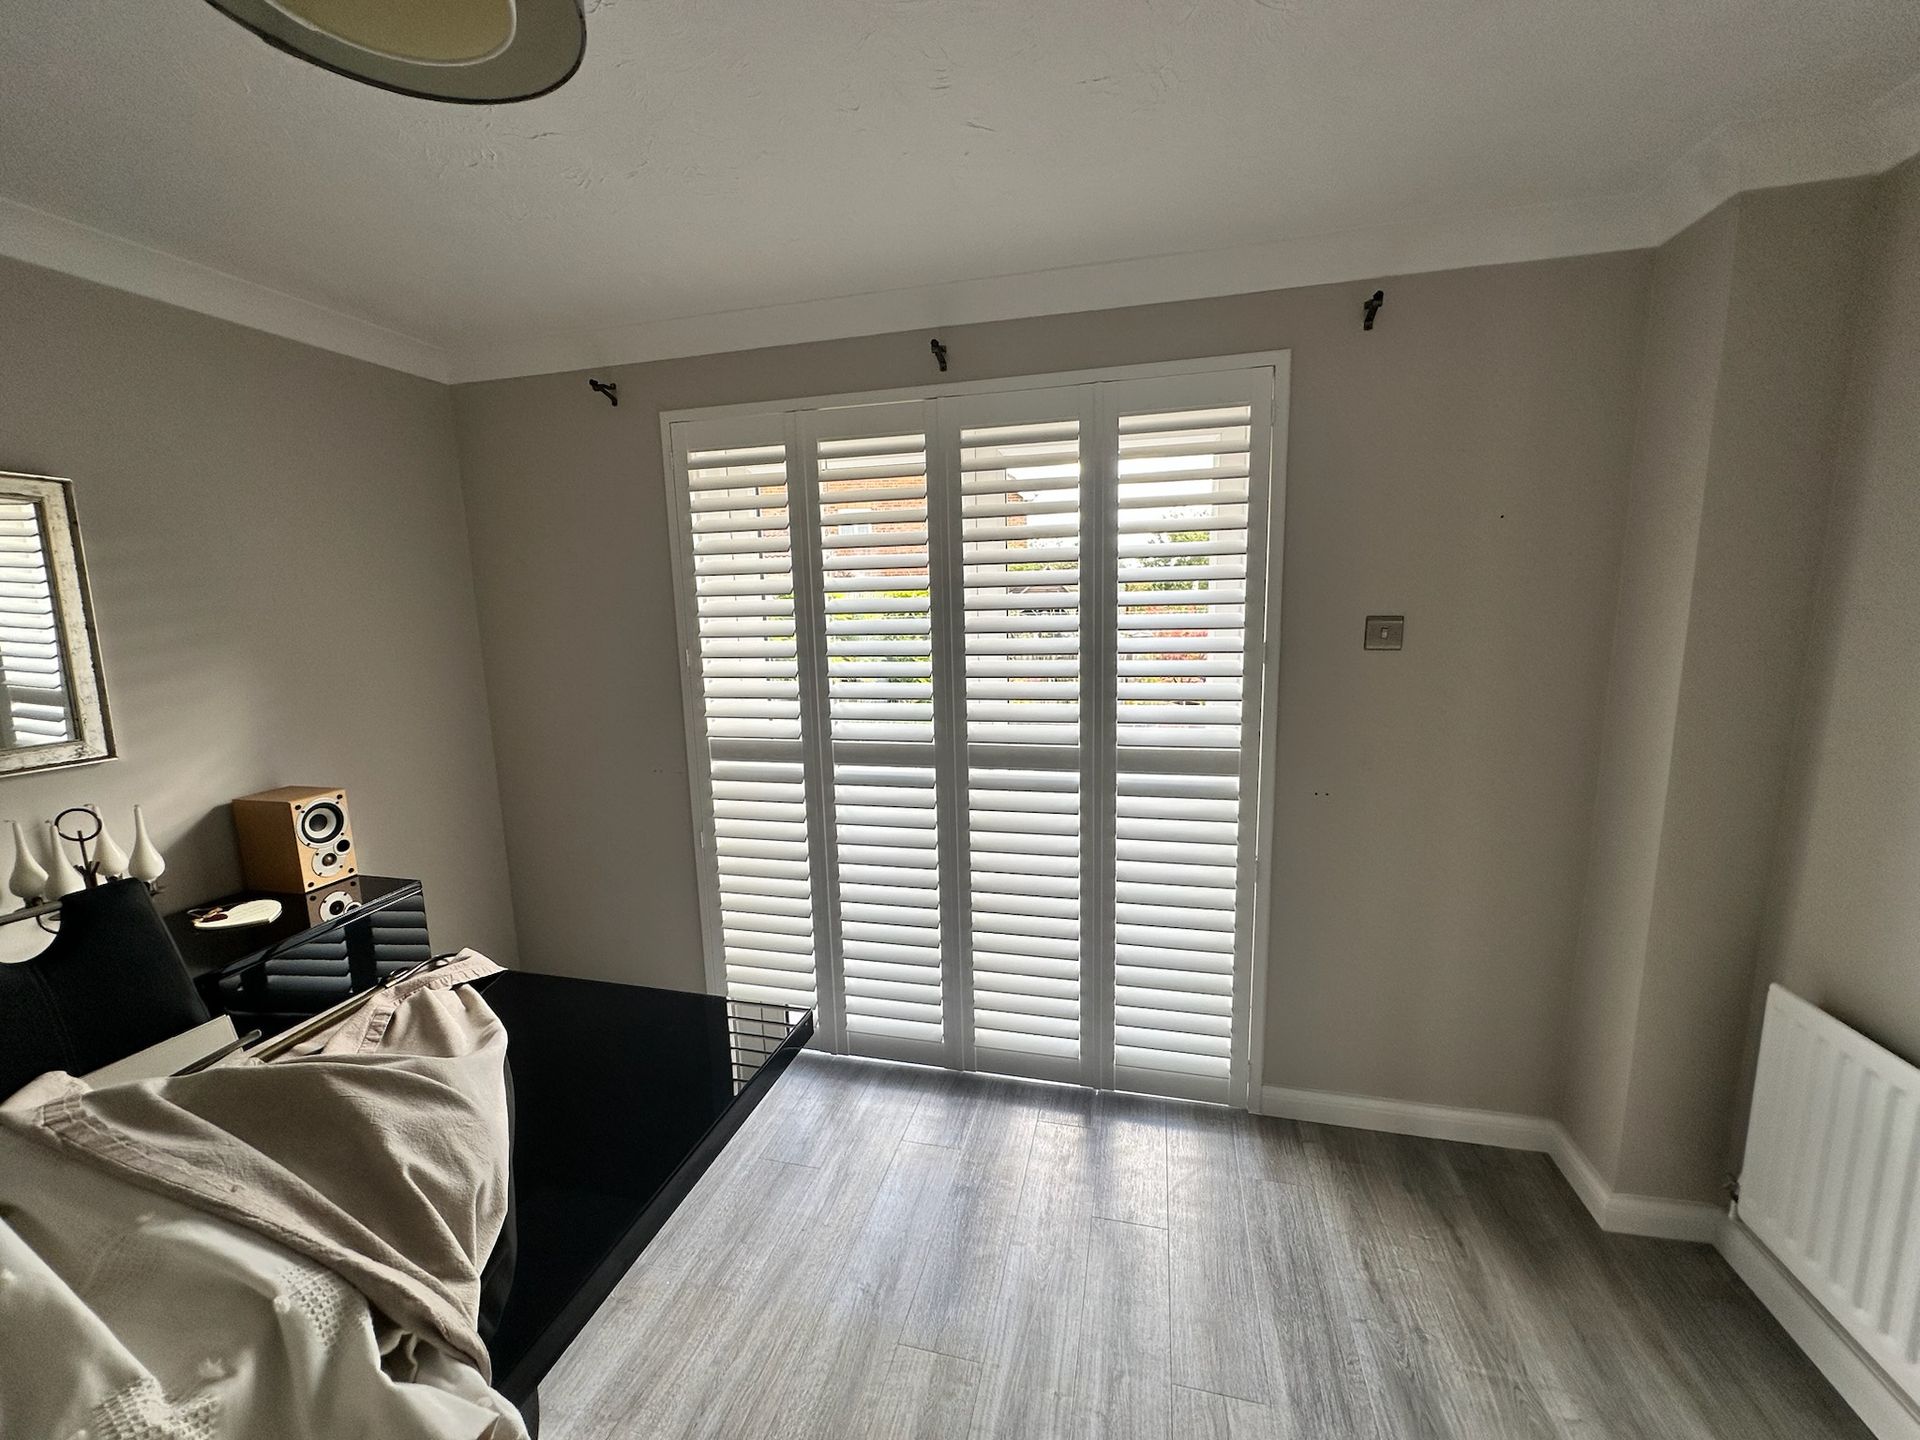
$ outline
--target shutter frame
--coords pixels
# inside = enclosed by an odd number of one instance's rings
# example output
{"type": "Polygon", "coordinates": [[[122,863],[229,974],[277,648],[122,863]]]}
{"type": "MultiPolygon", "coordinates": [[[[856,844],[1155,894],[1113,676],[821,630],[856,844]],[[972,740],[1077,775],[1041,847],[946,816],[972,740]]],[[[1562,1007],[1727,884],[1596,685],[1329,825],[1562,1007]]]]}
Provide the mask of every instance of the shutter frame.
{"type": "MultiPolygon", "coordinates": [[[[725,737],[743,763],[768,764],[797,738],[807,758],[815,812],[842,809],[827,793],[838,767],[856,758],[895,767],[932,751],[934,824],[876,825],[885,816],[849,794],[848,823],[893,846],[931,831],[939,923],[914,927],[912,867],[870,866],[850,882],[842,921],[832,817],[809,874],[819,935],[821,1039],[847,1049],[847,1033],[831,1038],[828,952],[883,967],[904,952],[879,948],[931,935],[941,979],[939,1038],[931,1047],[884,1043],[866,1052],[1245,1102],[1257,1093],[1265,966],[1253,966],[1267,923],[1276,631],[1266,606],[1279,572],[1286,355],[941,388],[910,396],[840,397],[758,411],[663,417],[663,436],[685,421],[741,421],[786,432],[790,534],[812,537],[791,557],[800,704],[783,685],[789,659],[760,650],[753,607],[768,591],[743,568],[713,575],[700,594],[709,618],[738,621],[711,673],[715,718],[748,733],[725,737]],[[822,533],[817,442],[903,435],[911,428],[924,443],[924,526],[822,533]],[[1080,851],[1030,794],[1004,788],[1058,731],[1078,724],[1075,763],[1023,773],[1076,777],[1080,851]],[[1244,464],[1134,417],[1191,409],[1239,409],[1247,430],[1244,464]],[[1206,496],[1209,535],[1182,535],[1181,582],[1126,610],[1121,588],[1163,568],[1168,518],[1192,495],[1206,496]],[[1005,474],[981,475],[960,464],[962,441],[991,443],[997,426],[1043,461],[1010,499],[1005,474]],[[902,541],[926,546],[923,628],[900,627],[915,609],[881,594],[902,541]],[[1080,1059],[1060,1065],[1074,1025],[1068,958],[1076,904],[1081,951],[1119,962],[1078,964],[1080,1059]],[[1234,754],[1232,844],[1216,802],[1202,817],[1193,790],[1219,781],[1222,752],[1234,754]],[[1048,604],[1052,591],[982,582],[1016,555],[1077,603],[1048,604]],[[1023,1028],[1037,1052],[1010,1060],[974,1039],[1007,1024],[1023,1028]],[[1222,937],[1231,938],[1225,1078],[1218,1075],[1222,937]],[[805,633],[819,640],[834,619],[834,653],[872,655],[826,672],[826,644],[808,661],[805,633]],[[1127,489],[1121,454],[1162,466],[1146,489],[1127,489]],[[1166,1073],[1138,1074],[1139,1040],[1165,1046],[1166,1073]],[[976,895],[978,863],[1022,867],[976,895]],[[901,678],[928,700],[916,707],[887,692],[901,678]],[[830,605],[819,583],[831,568],[846,599],[830,605]],[[918,418],[917,428],[885,423],[882,408],[918,418]],[[871,617],[860,630],[838,628],[841,618],[871,617]]],[[[851,526],[886,525],[887,446],[844,445],[830,451],[836,478],[880,483],[837,487],[838,516],[851,526]]],[[[712,497],[679,484],[676,544],[719,567],[753,528],[731,522],[712,497]]],[[[769,846],[795,833],[791,816],[729,795],[723,808],[735,834],[769,846]]],[[[793,895],[734,901],[734,915],[788,936],[796,927],[793,895]]],[[[910,1022],[918,1000],[870,976],[875,1020],[910,1022]]]]}

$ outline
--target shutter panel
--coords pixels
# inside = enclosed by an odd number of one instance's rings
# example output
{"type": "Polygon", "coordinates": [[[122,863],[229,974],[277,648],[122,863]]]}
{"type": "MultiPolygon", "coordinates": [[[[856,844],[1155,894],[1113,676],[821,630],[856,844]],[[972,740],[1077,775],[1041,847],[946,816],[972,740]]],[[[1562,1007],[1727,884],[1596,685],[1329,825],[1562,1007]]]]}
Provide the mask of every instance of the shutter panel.
{"type": "Polygon", "coordinates": [[[1118,413],[1115,732],[1114,1051],[1118,1084],[1224,1100],[1229,1087],[1244,836],[1240,777],[1247,634],[1250,406],[1118,413]]]}
{"type": "MultiPolygon", "coordinates": [[[[1072,392],[1063,398],[1027,397],[1029,411],[1056,403],[1069,418],[961,426],[958,437],[968,803],[967,864],[974,1048],[978,1067],[1071,1080],[1081,1076],[1081,807],[1080,803],[1081,655],[1081,435],[1072,392]]],[[[1004,396],[974,407],[976,414],[1011,409],[1004,396]]]]}
{"type": "Polygon", "coordinates": [[[57,623],[38,507],[34,502],[0,502],[0,675],[5,685],[5,744],[36,745],[65,742],[74,739],[70,700],[57,634],[57,623]]]}
{"type": "Polygon", "coordinates": [[[736,1000],[810,1007],[815,1003],[814,924],[808,836],[808,788],[800,741],[800,710],[786,448],[776,444],[690,451],[685,466],[700,671],[701,715],[708,752],[716,873],[728,994],[736,1000]]]}
{"type": "Polygon", "coordinates": [[[845,1021],[850,1046],[865,1053],[913,1058],[944,1058],[939,798],[935,779],[933,629],[926,436],[914,433],[819,435],[813,440],[827,685],[845,1021]]]}

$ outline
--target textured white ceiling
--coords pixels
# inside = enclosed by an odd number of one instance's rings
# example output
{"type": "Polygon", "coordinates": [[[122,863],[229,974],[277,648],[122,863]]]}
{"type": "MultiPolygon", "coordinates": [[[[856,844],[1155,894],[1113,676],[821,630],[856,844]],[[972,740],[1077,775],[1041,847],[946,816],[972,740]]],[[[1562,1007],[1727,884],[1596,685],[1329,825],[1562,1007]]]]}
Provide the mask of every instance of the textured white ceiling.
{"type": "MultiPolygon", "coordinates": [[[[1018,0],[589,0],[586,64],[554,95],[515,107],[445,107],[360,87],[276,53],[198,0],[6,0],[0,32],[0,196],[400,331],[461,358],[551,337],[1109,262],[1264,247],[1337,232],[1475,230],[1476,216],[1589,227],[1606,242],[1610,207],[1644,203],[1688,153],[1727,135],[1781,133],[1782,125],[1849,126],[1920,70],[1920,4],[1907,0],[1018,0]]],[[[679,325],[682,351],[728,326],[679,325]]],[[[1045,278],[1024,282],[1027,308],[1049,308],[1045,278]]],[[[1639,213],[1612,240],[1631,243],[1639,213]]]]}

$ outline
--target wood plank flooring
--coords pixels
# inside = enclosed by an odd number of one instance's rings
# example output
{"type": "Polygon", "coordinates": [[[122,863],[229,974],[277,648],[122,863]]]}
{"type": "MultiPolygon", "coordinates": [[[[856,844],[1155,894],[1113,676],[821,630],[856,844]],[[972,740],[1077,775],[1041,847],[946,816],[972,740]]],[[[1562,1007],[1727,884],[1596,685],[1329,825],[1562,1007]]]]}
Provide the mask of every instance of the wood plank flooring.
{"type": "Polygon", "coordinates": [[[1710,1248],[1603,1235],[1545,1157],[1258,1118],[1226,1110],[806,1054],[794,1064],[543,1384],[544,1440],[1189,1440],[1869,1440],[1868,1433],[1710,1248]]]}

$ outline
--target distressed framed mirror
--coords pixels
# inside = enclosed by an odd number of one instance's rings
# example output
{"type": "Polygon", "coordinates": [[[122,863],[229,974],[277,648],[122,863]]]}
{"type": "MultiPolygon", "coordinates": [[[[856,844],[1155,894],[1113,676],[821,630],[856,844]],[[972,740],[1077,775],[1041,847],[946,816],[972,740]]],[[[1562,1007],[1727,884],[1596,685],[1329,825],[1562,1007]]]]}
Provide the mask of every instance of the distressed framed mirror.
{"type": "Polygon", "coordinates": [[[0,471],[0,775],[106,760],[115,754],[78,523],[69,480],[0,471]]]}

